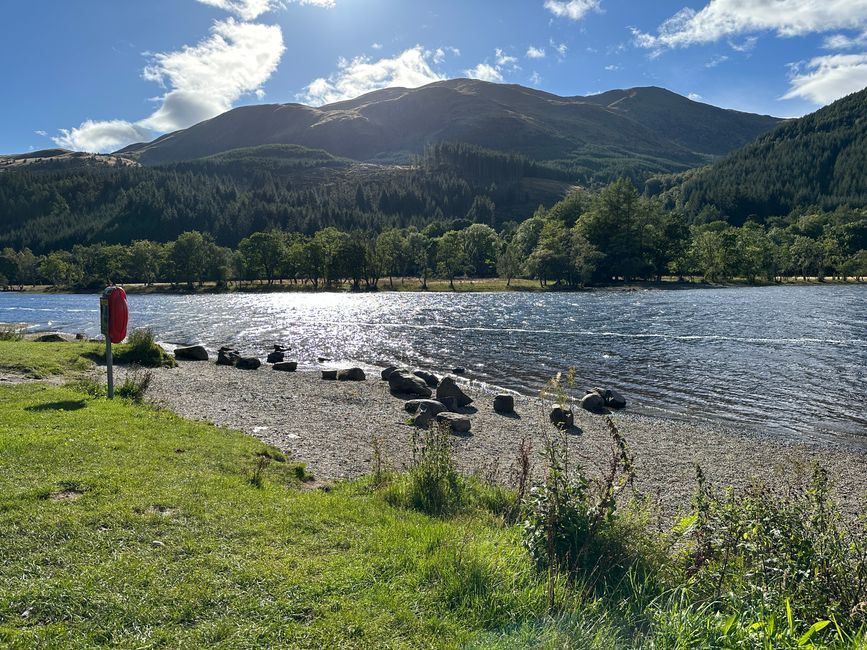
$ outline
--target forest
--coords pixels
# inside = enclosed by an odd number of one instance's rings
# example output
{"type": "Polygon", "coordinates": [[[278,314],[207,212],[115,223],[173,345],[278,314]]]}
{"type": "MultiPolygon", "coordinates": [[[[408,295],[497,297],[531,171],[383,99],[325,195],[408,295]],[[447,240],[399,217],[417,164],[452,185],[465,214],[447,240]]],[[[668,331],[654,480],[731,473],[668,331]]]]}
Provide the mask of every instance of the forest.
{"type": "Polygon", "coordinates": [[[595,193],[578,189],[548,209],[540,207],[528,220],[504,222],[499,229],[473,219],[437,219],[424,226],[340,229],[331,225],[309,233],[272,228],[254,231],[231,247],[224,246],[210,233],[189,229],[166,243],[142,238],[127,244],[79,244],[39,255],[28,248],[5,247],[0,254],[0,286],[15,287],[40,283],[71,288],[98,288],[108,282],[150,284],[163,281],[190,288],[205,282],[292,283],[313,289],[347,287],[356,290],[373,290],[397,277],[416,277],[424,289],[429,278],[442,278],[451,282],[460,277],[532,278],[542,287],[567,288],[641,280],[659,281],[663,276],[696,277],[715,283],[741,279],[751,283],[794,278],[864,278],[867,274],[867,209],[815,212],[734,226],[722,220],[691,224],[684,211],[665,209],[662,200],[639,194],[632,182],[621,178],[595,193]]]}

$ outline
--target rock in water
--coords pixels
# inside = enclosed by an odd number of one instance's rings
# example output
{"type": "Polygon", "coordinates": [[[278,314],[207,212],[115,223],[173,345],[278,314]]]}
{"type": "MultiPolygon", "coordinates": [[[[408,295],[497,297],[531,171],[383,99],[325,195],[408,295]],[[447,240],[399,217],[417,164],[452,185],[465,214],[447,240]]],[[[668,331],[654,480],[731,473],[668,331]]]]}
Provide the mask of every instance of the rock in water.
{"type": "Polygon", "coordinates": [[[494,397],[493,407],[496,412],[507,414],[514,413],[514,398],[512,395],[504,394],[500,394],[494,397]]]}
{"type": "Polygon", "coordinates": [[[272,367],[273,370],[287,372],[295,372],[297,369],[297,362],[287,362],[283,362],[275,363],[272,367]]]}
{"type": "Polygon", "coordinates": [[[321,370],[321,380],[336,380],[338,372],[337,370],[321,370]]]}
{"type": "Polygon", "coordinates": [[[454,397],[457,401],[458,407],[466,407],[474,401],[462,391],[453,378],[449,377],[444,377],[437,388],[436,393],[437,399],[441,401],[443,398],[454,397]]]}
{"type": "Polygon", "coordinates": [[[200,361],[209,361],[209,356],[207,350],[202,346],[196,346],[182,347],[176,348],[174,352],[175,358],[179,360],[200,361]]]}
{"type": "Polygon", "coordinates": [[[463,415],[449,412],[440,412],[436,417],[437,422],[440,423],[449,425],[454,433],[468,433],[471,428],[471,422],[469,418],[463,415]]]}
{"type": "Polygon", "coordinates": [[[438,413],[448,410],[444,404],[436,400],[428,399],[413,399],[406,402],[405,401],[404,408],[408,413],[415,413],[422,408],[426,408],[434,410],[438,413]]]}
{"type": "Polygon", "coordinates": [[[423,380],[407,371],[398,370],[390,374],[388,379],[390,391],[397,393],[412,395],[424,398],[428,398],[432,395],[432,391],[423,380]]]}
{"type": "Polygon", "coordinates": [[[568,408],[560,406],[555,406],[551,411],[549,416],[551,423],[560,428],[569,428],[574,426],[574,415],[571,408],[568,408]]]}
{"type": "Polygon", "coordinates": [[[599,394],[595,392],[588,392],[581,400],[580,404],[582,408],[590,412],[597,414],[605,413],[605,399],[599,394]]]}
{"type": "Polygon", "coordinates": [[[381,371],[381,380],[388,380],[391,374],[397,370],[397,367],[393,366],[389,366],[381,371]]]}
{"type": "Polygon", "coordinates": [[[608,389],[594,388],[593,391],[603,397],[606,406],[616,409],[621,409],[626,407],[626,400],[620,393],[612,389],[608,389]]]}
{"type": "Polygon", "coordinates": [[[466,368],[461,366],[458,366],[451,370],[453,374],[465,374],[466,372],[466,368]]]}
{"type": "Polygon", "coordinates": [[[246,370],[256,370],[261,366],[261,362],[258,358],[254,357],[239,357],[235,363],[235,367],[239,369],[246,370]]]}
{"type": "Polygon", "coordinates": [[[432,388],[436,388],[439,384],[439,380],[434,374],[421,370],[416,370],[413,374],[418,377],[424,380],[427,385],[432,388]]]}
{"type": "Polygon", "coordinates": [[[272,364],[277,363],[283,362],[285,359],[285,353],[282,351],[276,351],[276,350],[268,354],[267,358],[267,362],[272,364]]]}
{"type": "Polygon", "coordinates": [[[339,370],[337,376],[337,380],[342,381],[362,381],[366,380],[366,376],[363,370],[360,368],[354,367],[356,368],[345,369],[339,370]]]}

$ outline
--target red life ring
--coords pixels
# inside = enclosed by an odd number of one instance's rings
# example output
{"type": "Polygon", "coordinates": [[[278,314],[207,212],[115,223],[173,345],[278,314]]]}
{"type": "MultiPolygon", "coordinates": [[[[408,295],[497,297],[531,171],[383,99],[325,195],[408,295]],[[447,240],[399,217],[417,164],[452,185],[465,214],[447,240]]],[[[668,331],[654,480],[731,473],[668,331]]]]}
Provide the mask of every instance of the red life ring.
{"type": "Polygon", "coordinates": [[[108,299],[109,317],[109,336],[111,341],[116,344],[120,343],[126,338],[128,322],[128,305],[125,292],[121,287],[114,287],[110,294],[108,299]]]}

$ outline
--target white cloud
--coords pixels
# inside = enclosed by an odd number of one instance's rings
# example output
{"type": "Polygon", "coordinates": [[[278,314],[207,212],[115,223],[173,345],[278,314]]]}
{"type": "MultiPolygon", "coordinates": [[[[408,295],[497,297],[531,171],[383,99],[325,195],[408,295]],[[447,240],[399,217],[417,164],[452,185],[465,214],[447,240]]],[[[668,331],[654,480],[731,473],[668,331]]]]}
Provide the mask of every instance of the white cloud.
{"type": "Polygon", "coordinates": [[[495,51],[495,57],[497,66],[513,66],[517,63],[518,59],[516,57],[508,55],[501,49],[497,48],[495,51]]]}
{"type": "Polygon", "coordinates": [[[538,72],[534,71],[531,76],[529,80],[531,84],[535,86],[539,86],[540,85],[542,81],[542,77],[541,76],[538,72]]]}
{"type": "Polygon", "coordinates": [[[417,45],[392,58],[383,58],[373,62],[369,57],[360,56],[350,60],[339,58],[337,71],[327,78],[319,78],[308,84],[298,98],[308,104],[319,105],[355,98],[363,94],[387,87],[401,87],[414,88],[445,79],[445,76],[435,71],[430,64],[436,54],[417,45]]]}
{"type": "Polygon", "coordinates": [[[686,96],[691,100],[697,102],[704,100],[703,96],[697,93],[690,93],[686,96]]]}
{"type": "Polygon", "coordinates": [[[714,68],[728,60],[730,58],[726,55],[720,55],[713,58],[705,64],[705,68],[714,68]]]}
{"type": "Polygon", "coordinates": [[[823,43],[823,48],[828,49],[836,49],[841,50],[867,46],[867,31],[853,37],[841,34],[837,34],[827,37],[823,43]]]}
{"type": "Polygon", "coordinates": [[[375,50],[380,50],[384,47],[383,46],[382,44],[378,42],[374,42],[373,44],[372,42],[371,48],[375,50]]]}
{"type": "Polygon", "coordinates": [[[544,48],[531,46],[527,48],[526,56],[531,59],[540,59],[545,58],[546,52],[544,48]]]}
{"type": "Polygon", "coordinates": [[[187,46],[178,51],[153,55],[151,63],[143,70],[143,78],[157,83],[168,90],[156,100],[162,103],[152,115],[134,123],[122,120],[97,121],[89,120],[74,129],[62,129],[54,141],[60,146],[95,151],[107,151],[133,142],[152,139],[153,134],[181,129],[223,113],[245,94],[254,93],[261,98],[261,87],[275,71],[284,49],[280,27],[240,22],[230,19],[215,22],[210,36],[194,46],[187,46]]]}
{"type": "Polygon", "coordinates": [[[465,73],[467,77],[484,81],[499,83],[503,81],[503,78],[501,73],[497,67],[484,63],[479,63],[473,68],[466,70],[465,73]]]}
{"type": "Polygon", "coordinates": [[[304,5],[312,5],[329,8],[335,6],[335,0],[198,0],[200,3],[215,7],[234,14],[247,21],[253,20],[265,13],[283,8],[286,2],[298,2],[304,5]]]}
{"type": "Polygon", "coordinates": [[[434,51],[432,60],[436,64],[441,64],[445,59],[448,54],[459,57],[461,53],[459,49],[454,47],[446,47],[444,48],[440,47],[434,51]]]}
{"type": "Polygon", "coordinates": [[[33,133],[42,137],[47,137],[48,135],[48,133],[46,131],[42,130],[37,130],[33,133]]]}
{"type": "Polygon", "coordinates": [[[753,50],[757,44],[758,38],[754,36],[746,37],[742,42],[737,42],[730,40],[728,42],[729,46],[734,50],[738,52],[749,52],[753,50]]]}
{"type": "Polygon", "coordinates": [[[134,142],[150,140],[152,136],[151,132],[127,121],[121,120],[97,121],[87,120],[78,127],[70,129],[60,129],[59,135],[52,138],[56,145],[62,148],[81,151],[96,152],[112,151],[134,142]]]}
{"type": "Polygon", "coordinates": [[[561,43],[557,44],[553,39],[549,39],[549,44],[554,50],[558,55],[560,59],[564,59],[566,56],[568,51],[568,47],[566,43],[561,43]]]}
{"type": "Polygon", "coordinates": [[[141,120],[138,124],[155,131],[164,132],[184,128],[229,110],[234,102],[246,93],[255,93],[273,74],[285,49],[280,26],[243,23],[229,19],[214,23],[211,36],[195,46],[188,46],[178,51],[154,55],[152,64],[145,68],[143,77],[171,89],[160,98],[162,105],[148,118],[141,120]]]}
{"type": "Polygon", "coordinates": [[[724,38],[750,33],[770,31],[782,37],[789,37],[811,33],[843,29],[856,29],[867,25],[867,0],[712,0],[699,11],[686,7],[660,25],[656,35],[633,29],[636,44],[645,48],[682,47],[698,44],[714,42],[724,38]]]}
{"type": "Polygon", "coordinates": [[[839,54],[816,57],[809,61],[804,68],[794,67],[795,72],[790,80],[790,90],[782,99],[803,98],[820,105],[827,104],[853,92],[859,91],[867,87],[867,52],[856,54],[839,54]]]}
{"type": "Polygon", "coordinates": [[[620,69],[620,66],[619,66],[615,64],[608,64],[610,65],[606,65],[604,69],[607,71],[616,71],[620,69]]]}
{"type": "Polygon", "coordinates": [[[579,20],[588,12],[594,10],[599,10],[599,0],[545,0],[544,7],[553,14],[558,17],[565,17],[574,20],[579,20]]]}

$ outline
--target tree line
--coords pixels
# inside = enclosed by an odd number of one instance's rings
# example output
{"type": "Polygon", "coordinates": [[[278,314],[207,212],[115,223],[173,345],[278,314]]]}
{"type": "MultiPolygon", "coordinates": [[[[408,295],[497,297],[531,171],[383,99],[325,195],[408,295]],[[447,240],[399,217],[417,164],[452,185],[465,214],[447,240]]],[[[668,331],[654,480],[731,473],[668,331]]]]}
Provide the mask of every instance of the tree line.
{"type": "Polygon", "coordinates": [[[665,275],[701,277],[713,283],[737,279],[774,281],[787,277],[867,277],[867,210],[838,210],[832,213],[817,212],[761,224],[749,221],[738,228],[722,221],[691,225],[683,212],[664,209],[661,201],[640,195],[630,181],[622,179],[595,193],[577,190],[547,210],[541,206],[532,217],[520,223],[510,221],[499,228],[465,219],[434,221],[423,227],[341,230],[330,225],[311,234],[274,229],[253,232],[233,247],[220,246],[210,234],[188,230],[166,244],[144,239],[127,244],[78,245],[42,255],[6,247],[0,254],[0,285],[13,287],[40,283],[77,288],[97,288],[108,282],[153,284],[162,281],[189,287],[206,282],[288,282],[319,288],[375,289],[384,278],[392,285],[394,277],[417,277],[425,289],[429,278],[446,278],[452,286],[458,277],[533,278],[543,286],[579,287],[591,283],[660,279],[665,275]]]}

